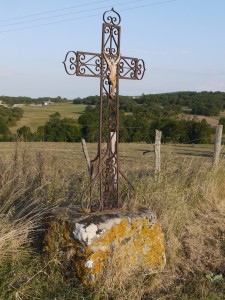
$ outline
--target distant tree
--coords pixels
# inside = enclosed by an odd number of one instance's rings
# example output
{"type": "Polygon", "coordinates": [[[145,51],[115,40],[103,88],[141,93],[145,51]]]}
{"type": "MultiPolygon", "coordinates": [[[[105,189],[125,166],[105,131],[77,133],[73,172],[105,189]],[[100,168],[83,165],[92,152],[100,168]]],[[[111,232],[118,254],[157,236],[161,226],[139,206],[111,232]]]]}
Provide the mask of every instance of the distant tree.
{"type": "Polygon", "coordinates": [[[76,142],[80,141],[81,136],[81,132],[80,127],[77,123],[76,120],[69,118],[65,118],[61,119],[61,115],[57,112],[53,114],[50,117],[49,121],[43,126],[38,127],[37,131],[36,136],[35,135],[36,140],[48,141],[57,142],[76,142]]]}
{"type": "Polygon", "coordinates": [[[10,134],[11,134],[7,124],[6,123],[4,119],[5,118],[0,117],[0,140],[2,141],[6,141],[10,138],[10,134]]]}
{"type": "Polygon", "coordinates": [[[49,116],[50,120],[50,121],[54,122],[55,121],[59,121],[61,117],[61,114],[58,112],[54,112],[56,113],[52,114],[49,116]]]}
{"type": "Polygon", "coordinates": [[[0,117],[2,117],[5,121],[8,126],[12,126],[16,125],[16,122],[22,118],[23,114],[23,110],[20,108],[10,108],[2,106],[0,106],[0,117]]]}
{"type": "Polygon", "coordinates": [[[78,122],[81,126],[81,131],[82,137],[86,139],[89,142],[97,142],[99,135],[99,107],[87,106],[84,113],[79,117],[78,122]]]}
{"type": "Polygon", "coordinates": [[[37,128],[37,132],[33,135],[33,139],[36,141],[44,141],[46,140],[45,135],[45,131],[44,126],[40,126],[37,128]]]}
{"type": "Polygon", "coordinates": [[[32,134],[30,128],[31,127],[23,126],[21,127],[17,130],[17,134],[18,138],[23,140],[24,141],[32,141],[32,134]]]}
{"type": "Polygon", "coordinates": [[[153,121],[150,127],[148,142],[150,141],[153,142],[154,140],[155,129],[161,130],[163,134],[163,138],[164,138],[166,142],[171,141],[177,143],[195,143],[197,144],[202,143],[202,144],[206,143],[210,143],[210,139],[212,131],[211,127],[204,119],[200,122],[193,121],[180,120],[162,119],[164,120],[153,121]]]}
{"type": "Polygon", "coordinates": [[[225,117],[221,117],[219,120],[219,125],[223,125],[223,133],[225,133],[225,117]]]}
{"type": "Polygon", "coordinates": [[[212,131],[212,130],[210,126],[206,121],[204,118],[201,122],[188,121],[187,126],[189,141],[189,143],[194,143],[205,144],[210,143],[210,139],[212,131]]]}
{"type": "Polygon", "coordinates": [[[8,127],[5,121],[1,116],[0,119],[0,134],[8,134],[10,132],[8,127]]]}
{"type": "Polygon", "coordinates": [[[78,97],[71,102],[74,104],[82,104],[82,99],[79,97],[78,97]]]}

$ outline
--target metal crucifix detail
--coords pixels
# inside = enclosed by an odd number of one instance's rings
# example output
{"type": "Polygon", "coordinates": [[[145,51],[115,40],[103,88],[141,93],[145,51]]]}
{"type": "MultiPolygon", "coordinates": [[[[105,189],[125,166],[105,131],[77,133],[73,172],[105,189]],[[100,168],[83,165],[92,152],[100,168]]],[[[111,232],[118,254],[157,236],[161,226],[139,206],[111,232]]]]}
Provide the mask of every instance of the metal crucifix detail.
{"type": "Polygon", "coordinates": [[[130,188],[134,189],[132,185],[121,171],[119,164],[118,139],[119,139],[119,79],[139,80],[143,78],[145,71],[145,65],[143,60],[136,58],[121,56],[120,51],[120,37],[121,27],[119,26],[121,19],[120,15],[113,8],[109,11],[107,11],[103,14],[102,37],[102,42],[101,53],[81,52],[69,51],[66,55],[64,62],[66,72],[70,75],[93,77],[100,77],[100,110],[98,152],[96,157],[91,162],[91,176],[89,185],[84,191],[81,201],[81,208],[86,212],[102,211],[108,209],[121,208],[129,193],[127,192],[121,192],[120,184],[120,178],[126,181],[130,188]]]}

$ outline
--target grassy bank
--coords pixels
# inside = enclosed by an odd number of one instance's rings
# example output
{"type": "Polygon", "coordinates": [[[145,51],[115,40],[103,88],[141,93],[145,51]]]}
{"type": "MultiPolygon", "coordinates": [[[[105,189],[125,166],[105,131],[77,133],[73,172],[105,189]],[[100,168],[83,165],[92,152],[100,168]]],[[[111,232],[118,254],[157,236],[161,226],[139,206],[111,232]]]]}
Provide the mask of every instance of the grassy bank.
{"type": "MultiPolygon", "coordinates": [[[[126,273],[125,269],[112,264],[105,276],[93,292],[85,291],[73,273],[63,277],[65,267],[54,258],[50,260],[41,253],[39,246],[40,229],[47,210],[52,206],[74,204],[78,203],[86,181],[86,168],[80,145],[76,144],[32,143],[13,144],[1,143],[0,208],[1,219],[0,224],[0,299],[104,299],[169,300],[173,299],[186,300],[223,300],[225,292],[225,228],[224,224],[225,212],[225,163],[223,158],[219,167],[215,170],[211,170],[211,160],[212,148],[195,146],[178,146],[164,145],[162,157],[162,173],[156,177],[154,173],[153,145],[139,144],[121,145],[121,161],[123,169],[136,188],[136,192],[125,207],[134,211],[139,205],[148,207],[156,213],[163,229],[166,238],[167,260],[167,266],[162,274],[151,274],[147,267],[134,273],[126,273]],[[150,150],[150,153],[143,155],[144,150],[150,150]]],[[[93,157],[96,150],[96,145],[88,145],[93,157]]]]}

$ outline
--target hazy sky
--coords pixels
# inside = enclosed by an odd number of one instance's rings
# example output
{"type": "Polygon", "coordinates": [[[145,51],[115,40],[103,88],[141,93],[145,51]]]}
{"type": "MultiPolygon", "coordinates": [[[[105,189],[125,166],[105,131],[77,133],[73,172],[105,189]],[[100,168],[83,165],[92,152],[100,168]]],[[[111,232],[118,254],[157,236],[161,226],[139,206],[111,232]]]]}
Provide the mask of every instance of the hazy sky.
{"type": "Polygon", "coordinates": [[[44,96],[73,98],[99,94],[99,79],[70,76],[66,74],[62,62],[68,50],[81,51],[100,52],[101,46],[101,36],[102,16],[103,12],[113,7],[121,14],[121,55],[143,58],[147,68],[144,79],[140,81],[124,80],[120,82],[120,94],[125,95],[133,95],[191,90],[192,91],[225,91],[225,0],[145,0],[141,1],[123,0],[110,1],[96,0],[0,0],[0,95],[40,97],[44,96]]]}

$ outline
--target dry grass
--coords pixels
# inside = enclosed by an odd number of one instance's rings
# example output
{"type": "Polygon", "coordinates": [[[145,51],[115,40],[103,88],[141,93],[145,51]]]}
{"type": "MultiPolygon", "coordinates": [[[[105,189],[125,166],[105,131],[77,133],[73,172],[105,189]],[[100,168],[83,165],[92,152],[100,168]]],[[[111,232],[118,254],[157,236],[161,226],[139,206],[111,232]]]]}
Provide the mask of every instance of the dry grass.
{"type": "Polygon", "coordinates": [[[40,204],[38,193],[37,193],[40,188],[41,187],[34,183],[37,181],[37,177],[32,179],[30,175],[32,171],[25,168],[25,163],[29,161],[24,157],[21,158],[21,164],[19,165],[17,150],[15,151],[14,156],[10,164],[8,164],[1,160],[0,165],[1,170],[0,179],[0,217],[1,215],[0,224],[0,265],[10,259],[14,261],[18,260],[27,255],[30,250],[27,246],[31,243],[32,239],[31,236],[37,228],[41,219],[43,216],[44,206],[40,204]]]}
{"type": "Polygon", "coordinates": [[[187,120],[191,120],[196,119],[198,121],[202,121],[204,119],[206,120],[208,124],[209,124],[213,127],[216,127],[219,123],[220,116],[209,116],[197,115],[193,115],[189,114],[187,115],[183,115],[182,117],[187,120]]]}
{"type": "MultiPolygon", "coordinates": [[[[223,294],[225,290],[225,227],[224,223],[225,213],[225,163],[222,159],[219,167],[212,171],[211,167],[212,159],[212,146],[177,146],[169,145],[163,147],[162,160],[162,173],[154,175],[154,166],[153,151],[143,156],[143,151],[148,150],[154,151],[152,145],[140,144],[129,144],[129,146],[121,145],[121,159],[123,168],[136,187],[136,194],[132,196],[127,206],[130,210],[135,210],[139,206],[147,206],[156,213],[165,235],[167,254],[167,266],[162,274],[151,274],[148,269],[132,271],[126,267],[126,257],[115,258],[104,277],[96,288],[93,300],[101,299],[170,300],[174,299],[185,300],[224,300],[223,294]]],[[[9,258],[16,257],[19,262],[30,248],[30,242],[31,234],[40,218],[35,211],[43,209],[47,206],[78,203],[85,180],[86,167],[80,145],[76,144],[32,143],[23,143],[16,145],[2,143],[1,151],[6,154],[7,159],[2,158],[0,165],[1,170],[0,179],[1,218],[0,225],[0,266],[9,258]],[[9,145],[11,145],[12,152],[8,154],[9,145]]],[[[81,291],[78,283],[70,278],[65,279],[57,272],[56,262],[43,264],[30,260],[29,267],[21,266],[14,278],[4,279],[7,283],[18,282],[18,276],[26,278],[25,283],[20,285],[0,299],[15,299],[15,294],[19,295],[17,299],[29,299],[35,294],[35,299],[90,299],[92,294],[81,291]],[[25,276],[26,272],[30,277],[25,276]]],[[[96,145],[88,145],[93,158],[96,150],[96,145]]],[[[4,284],[2,290],[0,285],[0,293],[6,289],[4,284]]]]}
{"type": "MultiPolygon", "coordinates": [[[[132,210],[141,205],[148,207],[157,213],[159,221],[165,234],[167,254],[167,265],[164,272],[158,275],[151,275],[145,270],[131,274],[126,274],[126,268],[120,268],[116,264],[111,266],[109,276],[104,278],[101,284],[100,293],[104,299],[132,299],[131,294],[136,295],[133,299],[169,299],[224,299],[222,295],[225,291],[225,185],[225,165],[223,161],[217,169],[212,172],[210,164],[203,160],[195,157],[188,161],[184,159],[181,165],[174,164],[170,149],[168,149],[166,163],[160,175],[155,176],[151,175],[144,176],[137,171],[136,185],[137,193],[132,199],[129,205],[132,210]],[[213,288],[206,278],[208,273],[213,278],[217,275],[222,276],[222,293],[213,291],[213,296],[206,297],[213,288]],[[184,293],[185,284],[192,277],[192,289],[184,293]],[[203,282],[199,278],[195,283],[195,277],[200,274],[203,282]]],[[[126,260],[121,259],[122,267],[126,260]]]]}
{"type": "Polygon", "coordinates": [[[46,156],[45,151],[41,151],[37,149],[32,153],[26,143],[12,144],[11,152],[6,159],[1,156],[0,165],[1,172],[0,176],[0,265],[9,259],[17,260],[17,255],[19,259],[22,255],[26,255],[29,250],[27,246],[31,243],[33,235],[36,231],[37,227],[43,219],[44,214],[48,207],[54,206],[67,201],[76,203],[76,198],[80,191],[77,187],[80,180],[79,174],[70,172],[67,175],[59,166],[59,160],[53,155],[46,156]]]}
{"type": "MultiPolygon", "coordinates": [[[[52,173],[51,166],[51,160],[54,156],[59,167],[67,172],[86,171],[86,166],[85,159],[82,150],[81,143],[70,143],[38,142],[28,142],[20,144],[24,147],[19,147],[18,152],[20,153],[25,148],[28,155],[34,160],[37,152],[42,153],[45,158],[45,166],[52,173]]],[[[150,171],[154,170],[154,149],[152,144],[140,143],[133,143],[125,144],[123,143],[119,145],[120,151],[121,168],[127,172],[134,170],[135,174],[141,170],[150,171]],[[145,155],[142,154],[148,151],[145,155]]],[[[211,164],[213,153],[213,145],[184,145],[168,145],[162,144],[162,165],[164,169],[170,161],[170,167],[178,166],[183,163],[184,159],[189,162],[193,161],[194,158],[199,158],[199,160],[211,164]],[[168,155],[170,155],[172,159],[168,160],[168,155]]],[[[12,143],[2,142],[0,145],[0,157],[5,161],[10,163],[17,147],[17,143],[12,143]]],[[[97,150],[97,144],[92,144],[88,143],[87,145],[90,156],[92,159],[96,156],[97,150]]]]}
{"type": "Polygon", "coordinates": [[[1,212],[0,229],[0,267],[4,263],[10,259],[14,261],[19,260],[27,256],[30,250],[26,247],[31,243],[31,234],[37,226],[39,219],[37,215],[26,219],[22,218],[18,218],[14,215],[14,221],[4,210],[1,212]]]}

